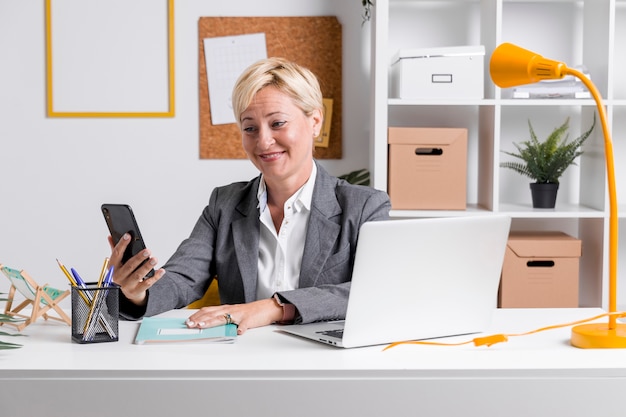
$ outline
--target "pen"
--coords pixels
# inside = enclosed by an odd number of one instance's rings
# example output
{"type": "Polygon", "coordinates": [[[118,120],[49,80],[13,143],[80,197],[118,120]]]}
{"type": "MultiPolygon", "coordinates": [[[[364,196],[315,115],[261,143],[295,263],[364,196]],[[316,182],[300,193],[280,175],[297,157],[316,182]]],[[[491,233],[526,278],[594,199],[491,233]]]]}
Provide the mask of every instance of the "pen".
{"type": "MultiPolygon", "coordinates": [[[[96,332],[96,320],[93,320],[97,317],[101,317],[102,313],[102,309],[105,305],[107,296],[109,290],[104,287],[100,287],[94,296],[92,305],[83,330],[83,340],[93,340],[96,332]]],[[[116,336],[109,330],[109,326],[105,318],[103,323],[106,323],[105,329],[112,338],[116,336]]]]}
{"type": "Polygon", "coordinates": [[[106,276],[104,280],[104,286],[107,287],[111,285],[113,276],[114,267],[115,266],[111,265],[108,270],[106,276]]]}
{"type": "Polygon", "coordinates": [[[99,316],[101,300],[103,298],[102,296],[100,286],[95,291],[92,300],[89,312],[84,325],[83,330],[83,340],[90,340],[94,337],[90,330],[92,327],[93,318],[99,316]]]}
{"type": "Polygon", "coordinates": [[[72,267],[71,270],[71,272],[76,281],[77,285],[83,288],[87,287],[86,286],[85,282],[82,279],[76,270],[72,267]]]}
{"type": "MultiPolygon", "coordinates": [[[[114,267],[112,264],[106,273],[101,275],[98,284],[98,289],[94,294],[91,306],[83,331],[83,340],[93,340],[96,331],[94,317],[101,317],[101,311],[104,305],[109,292],[108,288],[112,280],[114,267]]],[[[112,337],[115,336],[109,333],[112,337]]]]}
{"type": "MultiPolygon", "coordinates": [[[[57,263],[58,263],[61,269],[68,279],[72,285],[76,287],[78,285],[75,278],[68,272],[66,267],[57,259],[57,263]]],[[[90,308],[91,304],[91,302],[88,296],[85,292],[81,291],[78,292],[79,295],[84,301],[87,307],[90,308]]]]}

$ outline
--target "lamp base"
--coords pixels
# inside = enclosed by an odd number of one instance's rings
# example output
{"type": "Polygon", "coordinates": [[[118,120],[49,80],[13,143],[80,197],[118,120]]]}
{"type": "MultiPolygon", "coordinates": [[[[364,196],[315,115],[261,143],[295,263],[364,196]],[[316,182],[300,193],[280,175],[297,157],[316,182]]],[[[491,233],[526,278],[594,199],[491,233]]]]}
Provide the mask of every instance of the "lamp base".
{"type": "Polygon", "coordinates": [[[609,323],[593,323],[576,326],[572,328],[571,341],[572,345],[579,348],[626,348],[626,323],[616,324],[614,329],[609,329],[609,323]]]}

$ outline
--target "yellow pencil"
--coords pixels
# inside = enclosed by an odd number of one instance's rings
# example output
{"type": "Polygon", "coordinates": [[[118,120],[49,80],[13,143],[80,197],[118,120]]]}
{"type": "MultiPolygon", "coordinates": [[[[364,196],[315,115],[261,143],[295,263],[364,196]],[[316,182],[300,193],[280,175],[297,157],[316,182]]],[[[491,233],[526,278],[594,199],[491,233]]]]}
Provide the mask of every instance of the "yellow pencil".
{"type": "Polygon", "coordinates": [[[102,284],[104,280],[106,273],[107,267],[109,263],[109,258],[107,257],[104,261],[102,269],[97,285],[98,290],[95,291],[92,299],[91,306],[83,331],[83,340],[85,340],[91,336],[88,333],[88,329],[92,327],[91,324],[94,318],[94,313],[98,314],[100,313],[95,311],[99,309],[99,305],[103,302],[100,300],[102,297],[106,297],[106,293],[102,294],[101,293],[102,284]]]}
{"type": "Polygon", "coordinates": [[[100,287],[106,275],[107,270],[110,259],[107,256],[104,261],[100,275],[98,281],[98,286],[100,287]]]}
{"type": "Polygon", "coordinates": [[[69,272],[66,268],[59,260],[60,259],[56,259],[57,262],[60,268],[72,285],[76,286],[78,284],[77,283],[74,278],[69,272]]]}
{"type": "MultiPolygon", "coordinates": [[[[58,263],[60,268],[64,274],[73,286],[78,286],[78,284],[74,278],[69,272],[65,266],[57,259],[57,263],[58,263]]],[[[79,290],[78,295],[83,299],[89,309],[90,305],[91,307],[91,303],[84,292],[79,290]]]]}

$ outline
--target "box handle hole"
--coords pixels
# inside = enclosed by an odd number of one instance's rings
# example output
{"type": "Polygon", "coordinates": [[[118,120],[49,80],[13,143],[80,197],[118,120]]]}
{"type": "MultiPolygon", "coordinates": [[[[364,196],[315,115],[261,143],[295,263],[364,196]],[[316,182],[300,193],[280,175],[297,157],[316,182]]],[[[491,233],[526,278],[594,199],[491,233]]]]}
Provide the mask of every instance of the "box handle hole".
{"type": "Polygon", "coordinates": [[[443,154],[443,150],[440,148],[417,148],[415,149],[415,153],[416,155],[435,156],[439,156],[443,154]]]}
{"type": "Polygon", "coordinates": [[[543,268],[550,267],[554,267],[555,264],[554,261],[548,260],[540,260],[538,261],[528,261],[527,264],[528,267],[545,267],[543,268]]]}

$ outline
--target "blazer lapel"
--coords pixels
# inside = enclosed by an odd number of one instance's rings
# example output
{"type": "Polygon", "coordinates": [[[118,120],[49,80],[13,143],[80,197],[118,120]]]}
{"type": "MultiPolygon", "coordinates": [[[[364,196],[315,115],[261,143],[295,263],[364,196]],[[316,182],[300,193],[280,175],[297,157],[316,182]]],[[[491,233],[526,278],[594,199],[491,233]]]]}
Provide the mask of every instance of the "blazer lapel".
{"type": "Polygon", "coordinates": [[[248,195],[237,205],[236,210],[240,215],[240,218],[232,222],[232,230],[237,262],[241,274],[245,300],[247,302],[254,301],[256,297],[258,262],[259,226],[259,221],[257,205],[256,192],[259,186],[252,186],[248,195]]]}
{"type": "Polygon", "coordinates": [[[300,276],[300,287],[314,286],[320,273],[328,258],[342,228],[333,218],[341,214],[342,210],[336,199],[334,192],[335,187],[329,174],[318,164],[318,172],[312,200],[312,204],[307,234],[301,267],[301,271],[306,271],[308,273],[300,276]]]}

